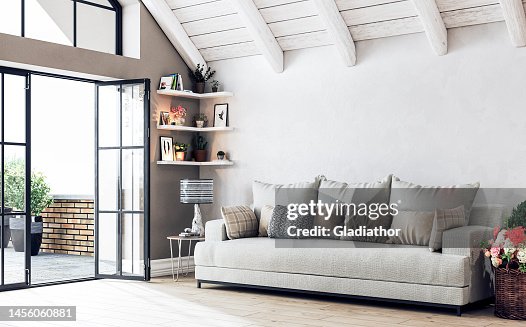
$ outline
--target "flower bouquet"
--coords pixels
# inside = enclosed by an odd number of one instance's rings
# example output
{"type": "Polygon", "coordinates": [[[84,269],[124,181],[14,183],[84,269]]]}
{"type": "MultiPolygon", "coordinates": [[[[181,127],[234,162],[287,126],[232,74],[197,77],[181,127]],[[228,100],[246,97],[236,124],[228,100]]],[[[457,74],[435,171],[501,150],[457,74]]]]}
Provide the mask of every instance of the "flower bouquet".
{"type": "Polygon", "coordinates": [[[187,110],[183,107],[180,105],[176,107],[171,107],[170,114],[172,125],[180,126],[184,126],[185,120],[187,110]]]}
{"type": "Polygon", "coordinates": [[[483,250],[486,257],[490,258],[493,267],[495,272],[495,315],[502,318],[524,320],[526,320],[526,229],[522,226],[506,229],[502,229],[498,226],[494,228],[493,239],[486,242],[483,246],[483,250]]]}

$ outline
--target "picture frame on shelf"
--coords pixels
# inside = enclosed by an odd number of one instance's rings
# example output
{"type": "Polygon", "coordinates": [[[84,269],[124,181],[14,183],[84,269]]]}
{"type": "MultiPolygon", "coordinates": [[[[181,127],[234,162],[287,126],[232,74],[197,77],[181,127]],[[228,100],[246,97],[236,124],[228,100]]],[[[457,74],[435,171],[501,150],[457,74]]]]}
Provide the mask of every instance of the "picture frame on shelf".
{"type": "Polygon", "coordinates": [[[213,126],[216,127],[228,127],[228,103],[223,103],[225,104],[216,104],[214,107],[214,122],[213,126]]]}
{"type": "Polygon", "coordinates": [[[170,125],[170,116],[169,112],[163,111],[161,111],[160,114],[159,121],[159,125],[170,125]]]}
{"type": "Polygon", "coordinates": [[[159,90],[171,90],[175,88],[177,84],[177,74],[169,74],[171,75],[163,76],[161,77],[159,86],[159,90]]]}
{"type": "Polygon", "coordinates": [[[173,139],[174,138],[170,137],[161,136],[160,139],[161,159],[163,161],[174,161],[173,143],[173,139]]]}

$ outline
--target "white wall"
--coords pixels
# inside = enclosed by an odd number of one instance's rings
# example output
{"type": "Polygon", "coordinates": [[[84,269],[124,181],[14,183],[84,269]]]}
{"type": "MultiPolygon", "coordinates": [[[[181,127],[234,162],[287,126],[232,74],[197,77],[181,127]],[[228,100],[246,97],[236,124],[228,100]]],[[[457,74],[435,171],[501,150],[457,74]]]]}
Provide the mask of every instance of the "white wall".
{"type": "Polygon", "coordinates": [[[526,86],[526,48],[518,49],[511,46],[504,22],[492,24],[449,30],[449,54],[441,57],[434,55],[423,33],[368,41],[357,42],[358,64],[354,67],[344,67],[335,47],[323,47],[286,53],[284,74],[276,74],[260,56],[210,63],[218,72],[217,79],[223,82],[226,89],[234,91],[236,96],[230,100],[230,123],[238,129],[233,133],[216,136],[212,150],[224,149],[237,164],[232,168],[201,170],[201,177],[214,177],[216,184],[214,211],[203,206],[208,218],[218,217],[220,205],[251,203],[251,181],[255,179],[279,183],[313,179],[319,173],[331,179],[356,182],[376,180],[392,173],[406,180],[424,184],[446,184],[480,181],[483,187],[525,187],[524,167],[526,160],[526,86]]]}

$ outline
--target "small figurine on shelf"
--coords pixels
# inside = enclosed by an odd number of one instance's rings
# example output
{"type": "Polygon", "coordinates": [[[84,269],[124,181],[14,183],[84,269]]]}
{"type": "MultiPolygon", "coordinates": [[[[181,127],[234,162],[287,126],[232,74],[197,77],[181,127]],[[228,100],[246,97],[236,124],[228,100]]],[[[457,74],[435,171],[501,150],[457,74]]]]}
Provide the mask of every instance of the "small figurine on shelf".
{"type": "Polygon", "coordinates": [[[218,92],[219,86],[220,86],[220,82],[216,80],[213,80],[211,83],[211,88],[213,93],[218,92]]]}
{"type": "Polygon", "coordinates": [[[180,105],[176,107],[171,107],[170,114],[171,125],[182,126],[185,124],[185,119],[187,110],[183,107],[180,105]]]}
{"type": "Polygon", "coordinates": [[[225,152],[223,151],[218,151],[217,154],[217,159],[220,160],[224,160],[225,158],[225,152]]]}
{"type": "Polygon", "coordinates": [[[194,123],[196,127],[200,128],[207,127],[208,123],[208,119],[206,115],[202,113],[201,113],[194,115],[194,123]]]}
{"type": "Polygon", "coordinates": [[[181,143],[176,142],[174,146],[175,154],[175,160],[178,161],[184,161],[186,158],[186,153],[189,147],[189,144],[181,143]]]}

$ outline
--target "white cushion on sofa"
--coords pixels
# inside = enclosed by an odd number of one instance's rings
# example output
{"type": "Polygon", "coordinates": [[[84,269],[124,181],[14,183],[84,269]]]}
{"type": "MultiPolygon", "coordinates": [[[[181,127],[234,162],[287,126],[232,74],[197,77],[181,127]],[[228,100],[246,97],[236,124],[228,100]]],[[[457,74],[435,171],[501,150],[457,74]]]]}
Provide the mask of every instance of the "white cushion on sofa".
{"type": "Polygon", "coordinates": [[[458,287],[464,287],[469,285],[471,276],[470,259],[466,256],[448,255],[429,252],[428,246],[412,246],[359,242],[318,239],[302,240],[277,240],[265,238],[247,238],[221,242],[202,242],[197,244],[195,252],[195,262],[197,266],[204,266],[302,274],[371,280],[375,280],[458,287]],[[281,245],[289,243],[296,247],[276,247],[276,241],[281,245]],[[302,245],[316,245],[316,248],[301,248],[302,245]]]}

